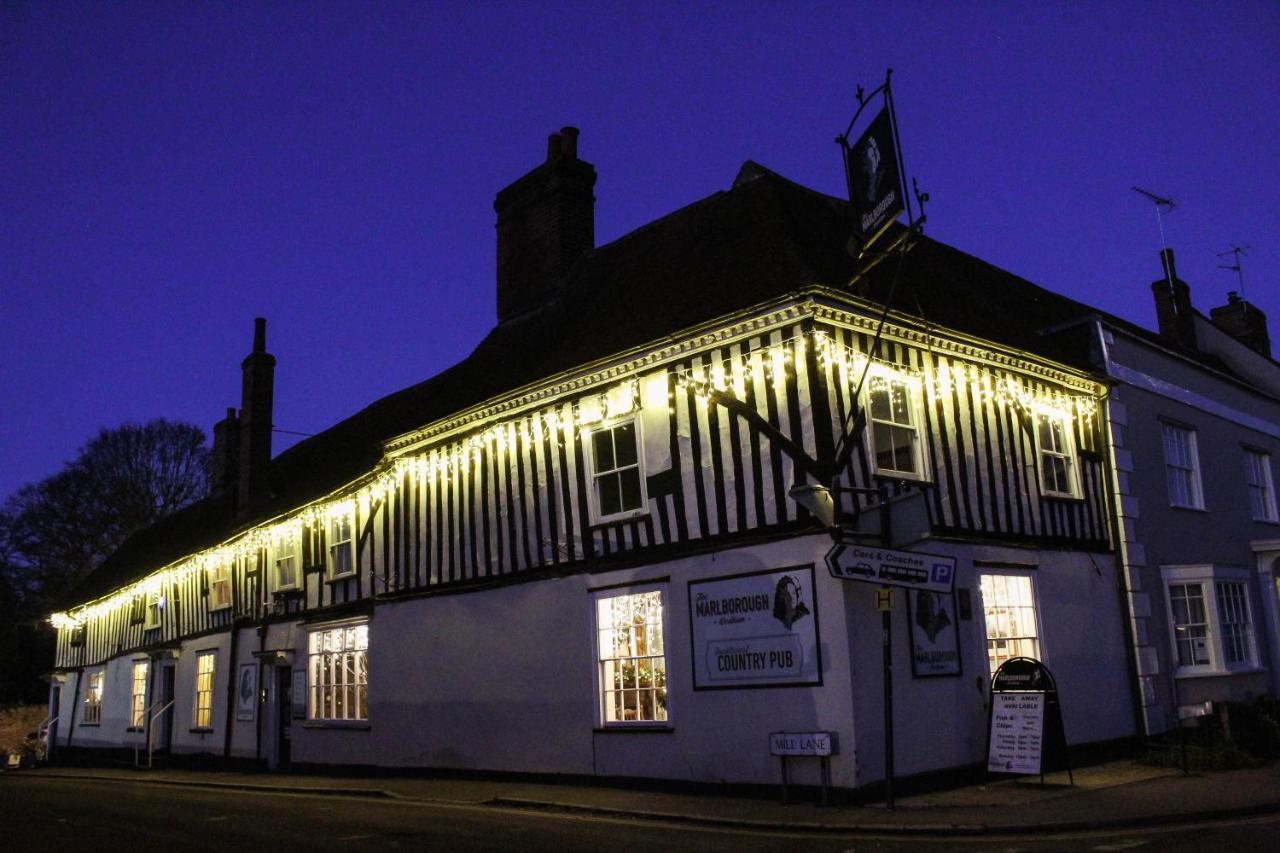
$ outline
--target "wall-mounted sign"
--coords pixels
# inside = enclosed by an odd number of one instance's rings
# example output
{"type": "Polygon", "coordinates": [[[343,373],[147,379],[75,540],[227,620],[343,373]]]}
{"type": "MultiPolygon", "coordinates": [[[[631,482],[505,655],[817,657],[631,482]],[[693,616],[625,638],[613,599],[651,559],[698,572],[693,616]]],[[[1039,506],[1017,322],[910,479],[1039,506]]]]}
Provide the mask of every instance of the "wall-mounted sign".
{"type": "Polygon", "coordinates": [[[856,142],[845,151],[850,197],[855,213],[856,227],[864,244],[872,242],[905,209],[902,194],[902,183],[896,153],[893,129],[889,109],[883,108],[856,142]]]}
{"type": "Polygon", "coordinates": [[[822,683],[813,566],[809,565],[694,581],[688,583],[694,681],[694,690],[752,687],[775,687],[822,683]]]}
{"type": "Polygon", "coordinates": [[[776,756],[830,756],[836,752],[835,740],[833,732],[770,732],[770,754],[776,756]]]}
{"type": "Polygon", "coordinates": [[[909,624],[912,655],[912,669],[914,677],[947,676],[957,676],[961,674],[961,665],[956,608],[953,596],[920,589],[907,592],[909,624]]]}
{"type": "Polygon", "coordinates": [[[832,576],[844,580],[859,581],[950,594],[953,588],[956,560],[952,557],[868,546],[855,543],[837,543],[828,552],[825,559],[832,576]]]}
{"type": "Polygon", "coordinates": [[[257,680],[258,664],[254,662],[240,664],[236,692],[236,720],[241,721],[254,721],[258,699],[257,680]]]}

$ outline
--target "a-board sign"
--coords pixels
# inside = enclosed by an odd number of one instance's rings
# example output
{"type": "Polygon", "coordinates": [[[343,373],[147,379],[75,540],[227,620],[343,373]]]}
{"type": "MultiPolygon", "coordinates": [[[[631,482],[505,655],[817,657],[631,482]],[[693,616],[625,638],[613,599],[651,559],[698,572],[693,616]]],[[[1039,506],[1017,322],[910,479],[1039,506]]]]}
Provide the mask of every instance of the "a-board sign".
{"type": "Polygon", "coordinates": [[[988,758],[987,767],[989,772],[1017,774],[1042,774],[1053,765],[1064,766],[1070,771],[1060,701],[1054,678],[1042,662],[1028,657],[1015,657],[1002,663],[993,677],[988,730],[988,758]]]}
{"type": "Polygon", "coordinates": [[[815,732],[770,732],[770,754],[776,756],[829,756],[836,753],[836,744],[834,733],[825,731],[815,732]]]}
{"type": "Polygon", "coordinates": [[[995,772],[1022,774],[1039,774],[1042,767],[1045,694],[1040,692],[1005,692],[992,694],[990,741],[988,756],[988,770],[995,772]]]}
{"type": "Polygon", "coordinates": [[[956,561],[954,557],[876,547],[853,543],[837,543],[828,552],[825,559],[831,575],[838,579],[863,582],[950,594],[954,583],[956,561]]]}

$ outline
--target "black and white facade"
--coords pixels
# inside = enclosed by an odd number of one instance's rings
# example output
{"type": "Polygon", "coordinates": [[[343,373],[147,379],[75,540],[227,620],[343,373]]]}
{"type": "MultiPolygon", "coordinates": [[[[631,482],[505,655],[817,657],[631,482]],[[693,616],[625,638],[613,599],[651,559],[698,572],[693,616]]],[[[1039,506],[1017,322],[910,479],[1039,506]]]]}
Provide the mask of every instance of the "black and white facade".
{"type": "MultiPolygon", "coordinates": [[[[500,325],[466,362],[377,405],[272,460],[262,490],[192,508],[111,560],[80,603],[61,614],[53,701],[57,750],[130,750],[268,765],[363,765],[765,784],[779,780],[767,738],[772,731],[835,731],[834,784],[853,789],[883,779],[881,628],[872,585],[833,579],[824,562],[833,538],[790,494],[834,472],[842,486],[886,486],[897,509],[897,547],[956,559],[955,595],[900,597],[893,615],[899,775],[972,765],[985,757],[988,677],[998,662],[1021,653],[1044,659],[1057,677],[1071,743],[1133,736],[1138,716],[1125,636],[1126,598],[1116,559],[1107,386],[1083,358],[989,333],[987,317],[906,310],[889,314],[877,346],[877,281],[849,291],[846,208],[749,163],[732,187],[599,249],[582,235],[581,193],[591,194],[595,171],[576,159],[576,132],[554,136],[548,161],[499,195],[500,325]],[[520,265],[528,246],[550,246],[569,261],[520,265]],[[846,467],[832,470],[841,441],[855,443],[846,467]]],[[[1012,301],[1035,287],[926,239],[909,253],[903,280],[921,282],[922,311],[931,281],[980,293],[1008,285],[1012,301]]],[[[246,359],[246,401],[267,367],[246,359]]],[[[818,782],[816,768],[797,767],[799,782],[818,782]]]]}

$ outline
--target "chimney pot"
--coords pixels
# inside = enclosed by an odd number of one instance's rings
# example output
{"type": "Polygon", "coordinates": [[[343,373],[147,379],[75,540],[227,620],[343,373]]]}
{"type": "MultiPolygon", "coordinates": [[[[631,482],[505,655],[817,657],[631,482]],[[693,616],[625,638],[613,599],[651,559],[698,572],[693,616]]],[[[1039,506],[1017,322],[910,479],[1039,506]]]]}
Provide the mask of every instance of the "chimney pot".
{"type": "Polygon", "coordinates": [[[577,127],[568,126],[561,129],[560,133],[561,139],[561,152],[565,159],[573,160],[577,159],[576,148],[577,150],[577,139],[580,132],[577,127]]]}
{"type": "Polygon", "coordinates": [[[242,362],[242,396],[238,426],[240,440],[237,513],[242,520],[258,508],[269,494],[268,471],[270,463],[273,416],[273,390],[275,359],[265,348],[265,318],[255,318],[253,350],[242,362]]]}
{"type": "Polygon", "coordinates": [[[562,146],[562,136],[558,133],[551,133],[548,138],[546,162],[551,162],[557,159],[561,156],[562,146]]]}

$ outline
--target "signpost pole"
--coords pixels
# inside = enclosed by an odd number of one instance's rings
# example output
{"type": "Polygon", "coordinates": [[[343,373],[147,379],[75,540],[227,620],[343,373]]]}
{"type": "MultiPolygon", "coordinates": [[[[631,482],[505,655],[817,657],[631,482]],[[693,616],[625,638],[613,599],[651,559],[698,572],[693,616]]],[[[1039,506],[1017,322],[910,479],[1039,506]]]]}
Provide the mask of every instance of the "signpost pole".
{"type": "MultiPolygon", "coordinates": [[[[892,664],[891,641],[891,609],[885,609],[882,613],[882,622],[884,714],[886,794],[886,806],[891,810],[895,809],[894,792],[894,757],[892,664]]],[[[891,597],[893,592],[887,587],[883,587],[887,591],[891,597]]]]}

